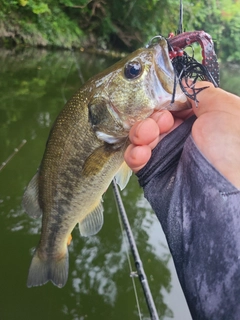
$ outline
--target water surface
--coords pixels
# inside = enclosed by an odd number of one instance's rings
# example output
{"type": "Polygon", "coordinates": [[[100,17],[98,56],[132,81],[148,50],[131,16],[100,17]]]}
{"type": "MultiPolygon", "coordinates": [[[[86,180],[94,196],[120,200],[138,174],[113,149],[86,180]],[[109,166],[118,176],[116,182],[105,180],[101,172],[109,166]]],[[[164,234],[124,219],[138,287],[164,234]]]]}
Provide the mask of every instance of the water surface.
{"type": "MultiPolygon", "coordinates": [[[[111,59],[77,52],[61,51],[52,52],[50,51],[29,49],[22,51],[0,51],[0,94],[1,98],[0,109],[0,163],[4,162],[25,138],[27,142],[6,165],[0,172],[0,244],[1,248],[0,299],[0,320],[53,319],[60,320],[139,319],[137,305],[127,256],[128,244],[122,233],[111,187],[104,196],[105,220],[103,228],[95,237],[81,238],[77,228],[73,231],[73,240],[70,246],[70,265],[69,278],[66,286],[60,289],[49,283],[42,287],[27,289],[26,284],[27,274],[34,248],[38,242],[41,222],[30,218],[24,212],[21,206],[21,200],[24,189],[36,171],[42,156],[51,125],[64,104],[86,79],[114,63],[111,59]]],[[[144,197],[135,177],[134,176],[122,194],[133,232],[144,266],[159,315],[161,319],[191,319],[177,279],[169,251],[159,223],[144,197]]],[[[239,70],[228,68],[222,70],[222,86],[239,95],[239,70]]],[[[139,281],[135,280],[142,318],[149,319],[148,311],[139,281]]],[[[134,264],[130,255],[133,271],[135,271],[134,264]]]]}

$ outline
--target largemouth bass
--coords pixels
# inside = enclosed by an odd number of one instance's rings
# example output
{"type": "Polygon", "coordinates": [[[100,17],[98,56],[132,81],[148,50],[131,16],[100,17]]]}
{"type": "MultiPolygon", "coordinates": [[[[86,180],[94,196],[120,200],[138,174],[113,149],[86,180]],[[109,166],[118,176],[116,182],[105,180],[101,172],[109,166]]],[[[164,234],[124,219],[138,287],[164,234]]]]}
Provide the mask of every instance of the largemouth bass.
{"type": "Polygon", "coordinates": [[[24,194],[23,203],[26,212],[32,217],[36,218],[42,216],[42,227],[40,241],[36,249],[30,266],[27,284],[29,287],[42,285],[49,281],[59,287],[63,287],[67,281],[68,273],[68,251],[67,247],[68,237],[78,222],[81,235],[86,236],[95,234],[101,229],[103,222],[103,215],[102,196],[115,176],[119,185],[123,188],[129,179],[130,170],[125,164],[123,155],[129,143],[128,134],[131,127],[135,122],[149,117],[155,110],[166,109],[175,111],[188,108],[187,99],[178,85],[174,88],[174,71],[169,57],[168,44],[164,38],[160,38],[146,48],[141,48],[106,70],[87,81],[84,85],[67,103],[57,118],[51,130],[41,164],[37,172],[30,182],[24,194]],[[173,90],[175,90],[175,102],[171,103],[173,90]]]}

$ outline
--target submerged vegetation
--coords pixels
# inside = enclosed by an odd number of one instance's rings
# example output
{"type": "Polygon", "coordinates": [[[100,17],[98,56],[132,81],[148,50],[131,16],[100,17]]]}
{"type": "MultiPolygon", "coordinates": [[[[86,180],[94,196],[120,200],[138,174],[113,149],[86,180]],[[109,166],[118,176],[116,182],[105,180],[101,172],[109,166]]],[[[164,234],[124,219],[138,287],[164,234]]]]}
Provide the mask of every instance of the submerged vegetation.
{"type": "MultiPolygon", "coordinates": [[[[173,0],[0,0],[0,42],[1,46],[25,45],[45,47],[50,46],[65,48],[93,47],[97,48],[130,51],[140,46],[156,34],[167,36],[169,32],[176,31],[179,17],[179,0],[173,0]]],[[[218,55],[223,61],[240,61],[240,40],[238,36],[240,29],[240,0],[205,0],[201,1],[193,0],[184,0],[184,29],[189,31],[202,29],[211,34],[215,41],[218,55]]]]}

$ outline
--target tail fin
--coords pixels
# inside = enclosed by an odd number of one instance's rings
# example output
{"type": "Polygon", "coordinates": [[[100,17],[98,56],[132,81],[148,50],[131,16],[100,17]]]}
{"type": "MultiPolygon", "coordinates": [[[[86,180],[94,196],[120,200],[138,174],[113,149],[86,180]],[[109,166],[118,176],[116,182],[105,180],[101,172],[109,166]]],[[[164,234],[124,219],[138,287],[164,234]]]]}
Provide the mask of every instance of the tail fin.
{"type": "Polygon", "coordinates": [[[66,254],[59,260],[51,258],[47,260],[43,260],[39,257],[38,250],[36,250],[32,259],[29,271],[27,283],[27,287],[39,286],[43,285],[49,281],[52,281],[52,283],[60,288],[65,285],[68,277],[68,250],[66,250],[66,254]]]}

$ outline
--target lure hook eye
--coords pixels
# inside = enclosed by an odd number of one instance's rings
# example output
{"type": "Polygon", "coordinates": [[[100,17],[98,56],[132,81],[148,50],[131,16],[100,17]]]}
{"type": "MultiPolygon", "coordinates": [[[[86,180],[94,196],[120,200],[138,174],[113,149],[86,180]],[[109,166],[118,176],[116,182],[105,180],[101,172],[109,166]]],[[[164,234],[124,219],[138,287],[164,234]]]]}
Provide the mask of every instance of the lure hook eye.
{"type": "Polygon", "coordinates": [[[156,43],[163,39],[164,39],[164,37],[160,35],[156,35],[158,36],[154,36],[149,42],[146,46],[146,48],[150,48],[149,47],[154,45],[156,43]]]}

